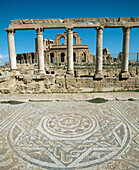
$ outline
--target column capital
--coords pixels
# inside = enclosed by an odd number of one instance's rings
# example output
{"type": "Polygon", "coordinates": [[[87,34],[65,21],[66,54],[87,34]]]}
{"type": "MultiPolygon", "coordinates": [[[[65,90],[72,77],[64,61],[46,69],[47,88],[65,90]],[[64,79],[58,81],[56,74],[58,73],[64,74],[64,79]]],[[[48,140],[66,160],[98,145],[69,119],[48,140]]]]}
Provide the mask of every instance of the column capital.
{"type": "Polygon", "coordinates": [[[38,35],[41,34],[42,35],[44,30],[43,27],[42,27],[35,28],[36,31],[38,35]]]}
{"type": "Polygon", "coordinates": [[[130,32],[130,31],[132,27],[122,27],[123,33],[125,33],[130,32]]]}
{"type": "Polygon", "coordinates": [[[95,28],[96,31],[101,30],[105,29],[104,28],[103,26],[99,26],[95,28]]]}
{"type": "Polygon", "coordinates": [[[66,30],[68,33],[73,32],[73,27],[66,27],[66,30]]]}
{"type": "Polygon", "coordinates": [[[14,34],[15,32],[16,31],[12,28],[9,28],[4,30],[9,34],[14,34]]]}

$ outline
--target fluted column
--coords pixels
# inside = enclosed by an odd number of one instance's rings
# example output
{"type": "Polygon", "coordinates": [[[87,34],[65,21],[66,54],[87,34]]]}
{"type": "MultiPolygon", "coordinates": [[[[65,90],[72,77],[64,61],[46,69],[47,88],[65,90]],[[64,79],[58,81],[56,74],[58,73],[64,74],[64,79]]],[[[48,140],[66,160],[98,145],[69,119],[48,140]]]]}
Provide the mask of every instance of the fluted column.
{"type": "Polygon", "coordinates": [[[43,41],[43,28],[40,27],[36,29],[37,33],[37,45],[38,59],[38,65],[39,73],[45,73],[44,64],[44,56],[43,41]]]}
{"type": "Polygon", "coordinates": [[[129,27],[123,27],[123,49],[122,47],[123,53],[122,61],[121,76],[123,78],[128,78],[129,76],[128,67],[129,53],[129,45],[130,31],[131,28],[129,27]]]}
{"type": "Polygon", "coordinates": [[[9,54],[10,68],[13,73],[16,73],[17,68],[16,65],[16,56],[15,49],[14,34],[14,30],[12,29],[8,29],[6,30],[7,32],[8,38],[8,42],[9,54]]]}
{"type": "Polygon", "coordinates": [[[73,64],[73,28],[68,28],[66,29],[67,31],[67,73],[73,75],[74,71],[73,70],[74,65],[73,64]]]}
{"type": "Polygon", "coordinates": [[[103,49],[103,31],[104,27],[97,27],[96,29],[97,33],[96,44],[96,67],[95,78],[98,79],[96,78],[100,79],[103,78],[103,73],[102,69],[103,61],[103,51],[102,53],[103,49]]]}

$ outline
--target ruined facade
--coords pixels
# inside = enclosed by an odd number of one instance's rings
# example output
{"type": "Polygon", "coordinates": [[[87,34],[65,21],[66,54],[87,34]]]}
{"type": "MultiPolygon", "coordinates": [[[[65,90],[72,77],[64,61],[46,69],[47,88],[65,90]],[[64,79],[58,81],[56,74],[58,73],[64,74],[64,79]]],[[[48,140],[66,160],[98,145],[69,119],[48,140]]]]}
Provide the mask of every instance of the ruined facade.
{"type": "Polygon", "coordinates": [[[122,60],[118,60],[120,59],[118,58],[111,57],[113,56],[109,53],[109,49],[108,48],[104,48],[106,49],[103,49],[103,64],[112,64],[120,62],[122,60]]]}
{"type": "MultiPolygon", "coordinates": [[[[57,34],[54,40],[47,39],[43,39],[44,60],[44,63],[45,65],[50,64],[67,65],[67,33],[65,32],[66,33],[61,33],[57,34]],[[64,39],[64,43],[60,45],[60,41],[62,37],[64,39]]],[[[91,63],[93,62],[93,58],[91,53],[88,47],[88,45],[82,45],[81,40],[77,32],[73,32],[73,37],[75,41],[75,43],[73,46],[73,60],[75,64],[87,63],[91,63]]],[[[27,65],[27,63],[31,64],[38,63],[38,48],[37,39],[36,37],[35,42],[36,52],[28,53],[17,54],[16,61],[17,59],[17,63],[23,64],[26,63],[27,65]]]]}

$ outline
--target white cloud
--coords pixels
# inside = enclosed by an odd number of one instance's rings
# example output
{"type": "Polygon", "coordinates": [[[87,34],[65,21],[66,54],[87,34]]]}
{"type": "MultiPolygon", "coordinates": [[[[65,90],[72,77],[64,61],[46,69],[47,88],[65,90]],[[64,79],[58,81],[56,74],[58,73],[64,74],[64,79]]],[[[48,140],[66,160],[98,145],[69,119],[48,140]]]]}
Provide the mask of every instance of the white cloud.
{"type": "Polygon", "coordinates": [[[8,54],[0,54],[0,59],[4,59],[8,58],[8,54]]]}
{"type": "Polygon", "coordinates": [[[0,65],[4,65],[5,62],[8,62],[9,58],[8,54],[0,54],[0,65]]]}

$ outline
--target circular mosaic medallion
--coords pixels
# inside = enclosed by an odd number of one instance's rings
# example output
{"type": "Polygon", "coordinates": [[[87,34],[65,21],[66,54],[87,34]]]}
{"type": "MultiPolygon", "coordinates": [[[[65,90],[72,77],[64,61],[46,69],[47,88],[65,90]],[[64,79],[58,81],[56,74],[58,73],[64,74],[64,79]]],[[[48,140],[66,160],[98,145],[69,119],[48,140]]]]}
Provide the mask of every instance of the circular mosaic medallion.
{"type": "Polygon", "coordinates": [[[60,115],[50,116],[51,117],[47,116],[42,118],[38,127],[38,131],[39,130],[44,133],[43,134],[51,136],[52,140],[54,138],[56,139],[58,135],[58,139],[76,138],[82,136],[86,136],[86,135],[94,130],[96,126],[96,121],[94,118],[87,116],[79,114],[58,114],[60,115]]]}

